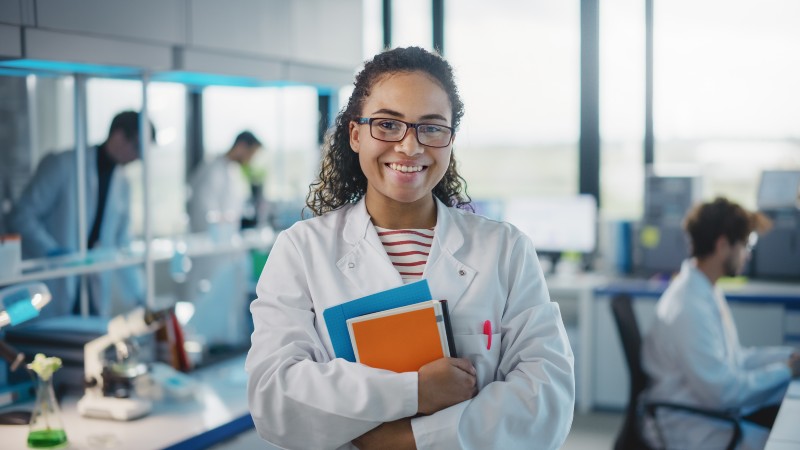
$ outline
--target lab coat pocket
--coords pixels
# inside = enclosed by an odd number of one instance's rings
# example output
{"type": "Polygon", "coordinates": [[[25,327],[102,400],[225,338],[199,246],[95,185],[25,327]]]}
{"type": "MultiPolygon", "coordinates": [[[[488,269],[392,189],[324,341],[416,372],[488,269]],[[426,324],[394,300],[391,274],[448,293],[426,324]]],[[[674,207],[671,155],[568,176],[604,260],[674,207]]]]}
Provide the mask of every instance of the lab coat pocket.
{"type": "Polygon", "coordinates": [[[458,357],[469,359],[477,370],[477,383],[479,390],[491,382],[495,380],[495,376],[499,362],[501,333],[492,334],[491,347],[487,349],[489,341],[488,336],[484,334],[454,334],[455,345],[458,357]]]}

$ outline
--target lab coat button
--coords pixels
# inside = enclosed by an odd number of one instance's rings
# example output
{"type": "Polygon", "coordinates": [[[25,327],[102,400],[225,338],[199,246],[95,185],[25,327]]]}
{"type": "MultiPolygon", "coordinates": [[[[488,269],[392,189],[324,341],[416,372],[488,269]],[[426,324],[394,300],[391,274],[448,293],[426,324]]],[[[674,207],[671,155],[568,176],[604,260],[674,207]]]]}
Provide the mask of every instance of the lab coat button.
{"type": "Polygon", "coordinates": [[[349,263],[348,264],[348,268],[352,268],[351,269],[355,267],[355,263],[351,262],[349,263]]]}
{"type": "Polygon", "coordinates": [[[466,271],[462,269],[461,268],[458,272],[459,276],[463,276],[462,277],[466,275],[466,271]]]}

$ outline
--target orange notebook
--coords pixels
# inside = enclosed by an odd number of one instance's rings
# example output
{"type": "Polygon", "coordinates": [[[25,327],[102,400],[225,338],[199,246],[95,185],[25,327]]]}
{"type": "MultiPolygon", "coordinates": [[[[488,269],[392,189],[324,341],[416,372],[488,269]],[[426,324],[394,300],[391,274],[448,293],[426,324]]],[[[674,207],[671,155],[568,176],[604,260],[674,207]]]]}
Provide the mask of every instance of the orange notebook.
{"type": "Polygon", "coordinates": [[[391,370],[397,372],[405,372],[416,371],[422,366],[437,359],[448,356],[456,357],[446,300],[432,300],[347,319],[347,326],[357,362],[373,367],[391,370]]]}

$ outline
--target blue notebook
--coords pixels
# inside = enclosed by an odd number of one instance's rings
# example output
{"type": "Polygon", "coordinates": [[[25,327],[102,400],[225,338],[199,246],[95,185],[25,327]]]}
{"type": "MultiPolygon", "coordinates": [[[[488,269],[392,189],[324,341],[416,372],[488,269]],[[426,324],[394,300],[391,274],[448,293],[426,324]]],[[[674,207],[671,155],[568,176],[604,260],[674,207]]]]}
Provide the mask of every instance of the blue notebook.
{"type": "Polygon", "coordinates": [[[350,338],[346,321],[350,318],[422,302],[432,300],[427,280],[423,279],[419,281],[370,295],[328,308],[323,313],[324,318],[336,357],[343,358],[352,362],[356,361],[350,338]]]}

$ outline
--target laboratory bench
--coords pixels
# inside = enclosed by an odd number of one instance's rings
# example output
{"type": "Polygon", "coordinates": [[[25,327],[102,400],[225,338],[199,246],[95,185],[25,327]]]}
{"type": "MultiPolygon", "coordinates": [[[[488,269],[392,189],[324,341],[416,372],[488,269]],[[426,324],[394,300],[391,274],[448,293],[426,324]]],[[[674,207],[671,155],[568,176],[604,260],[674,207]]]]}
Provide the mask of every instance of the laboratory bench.
{"type": "Polygon", "coordinates": [[[800,379],[795,379],[791,383],[785,395],[765,446],[765,450],[797,450],[800,446],[800,429],[797,425],[800,421],[800,379]]]}
{"type": "MultiPolygon", "coordinates": [[[[142,418],[130,421],[117,421],[104,419],[86,418],[79,415],[76,404],[80,397],[80,393],[67,393],[60,402],[63,423],[69,444],[66,448],[83,450],[108,449],[199,449],[206,448],[253,428],[253,422],[248,410],[246,391],[247,378],[244,369],[244,354],[192,372],[188,375],[197,383],[194,397],[189,399],[153,401],[153,410],[142,418]]],[[[27,449],[28,425],[0,425],[3,449],[27,449]]],[[[32,401],[4,408],[0,411],[33,409],[32,401]]]]}
{"type": "MultiPolygon", "coordinates": [[[[629,386],[627,368],[618,334],[610,309],[611,298],[618,294],[630,294],[634,300],[634,307],[642,333],[646,332],[655,313],[656,302],[668,285],[668,281],[630,278],[589,272],[585,273],[547,275],[546,280],[552,301],[558,302],[575,353],[576,395],[576,408],[579,413],[587,413],[594,409],[622,411],[627,404],[629,386]]],[[[724,281],[719,283],[729,302],[742,344],[746,346],[777,345],[792,345],[800,347],[800,283],[794,282],[735,279],[729,282],[724,281]]]]}

